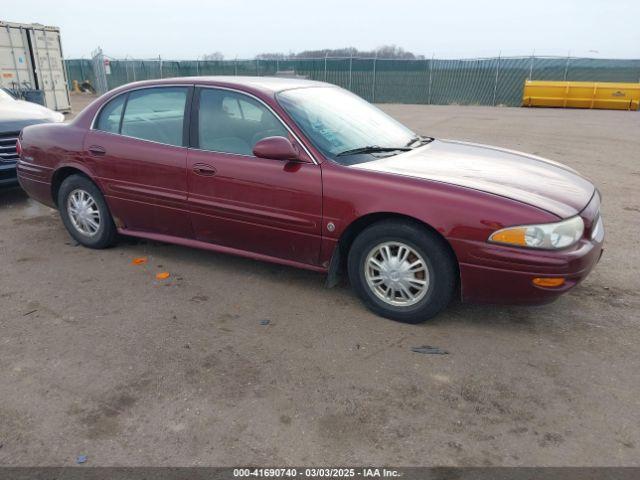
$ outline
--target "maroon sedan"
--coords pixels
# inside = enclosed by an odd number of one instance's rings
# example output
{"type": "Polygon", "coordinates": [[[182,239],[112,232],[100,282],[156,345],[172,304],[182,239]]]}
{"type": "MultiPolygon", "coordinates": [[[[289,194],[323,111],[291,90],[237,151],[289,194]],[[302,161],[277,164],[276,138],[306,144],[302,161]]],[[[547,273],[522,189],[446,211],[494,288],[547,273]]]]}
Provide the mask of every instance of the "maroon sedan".
{"type": "Polygon", "coordinates": [[[240,255],[326,273],[332,286],[344,269],[361,300],[374,312],[395,320],[413,323],[435,316],[457,294],[466,302],[539,303],[550,301],[579,283],[599,260],[604,237],[599,194],[592,183],[564,165],[537,157],[495,147],[419,136],[362,99],[333,85],[303,80],[256,77],[192,77],[133,83],[109,92],[91,104],[70,123],[27,126],[20,135],[18,173],[20,183],[32,198],[58,209],[69,233],[80,243],[91,248],[107,248],[122,234],[240,255]]]}

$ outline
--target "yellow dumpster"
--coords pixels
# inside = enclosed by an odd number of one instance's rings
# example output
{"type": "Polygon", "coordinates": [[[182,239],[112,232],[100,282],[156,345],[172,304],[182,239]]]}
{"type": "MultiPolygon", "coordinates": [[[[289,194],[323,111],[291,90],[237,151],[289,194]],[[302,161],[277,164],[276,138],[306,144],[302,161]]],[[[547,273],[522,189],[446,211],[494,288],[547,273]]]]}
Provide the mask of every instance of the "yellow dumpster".
{"type": "Polygon", "coordinates": [[[526,80],[523,95],[523,106],[546,107],[559,107],[601,109],[636,110],[640,109],[640,83],[589,82],[555,81],[546,81],[526,80]]]}

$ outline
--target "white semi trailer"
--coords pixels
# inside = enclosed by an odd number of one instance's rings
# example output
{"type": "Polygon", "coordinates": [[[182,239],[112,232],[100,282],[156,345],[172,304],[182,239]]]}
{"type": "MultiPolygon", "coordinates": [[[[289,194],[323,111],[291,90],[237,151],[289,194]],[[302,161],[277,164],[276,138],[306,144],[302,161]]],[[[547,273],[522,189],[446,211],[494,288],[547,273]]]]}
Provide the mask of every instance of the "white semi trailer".
{"type": "Polygon", "coordinates": [[[59,28],[37,24],[25,24],[0,21],[0,87],[15,92],[31,92],[32,98],[37,98],[37,90],[43,92],[44,105],[51,109],[64,112],[71,111],[66,72],[62,51],[59,28]]]}

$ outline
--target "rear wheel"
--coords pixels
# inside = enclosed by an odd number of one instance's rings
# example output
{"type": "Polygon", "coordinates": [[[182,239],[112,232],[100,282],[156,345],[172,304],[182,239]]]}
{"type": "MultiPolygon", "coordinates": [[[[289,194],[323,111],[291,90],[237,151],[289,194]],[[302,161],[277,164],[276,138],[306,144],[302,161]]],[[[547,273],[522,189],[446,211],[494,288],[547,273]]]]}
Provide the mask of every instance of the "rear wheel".
{"type": "Polygon", "coordinates": [[[73,238],[81,244],[88,247],[98,249],[108,247],[114,243],[117,231],[103,196],[97,186],[89,179],[81,175],[71,175],[63,181],[58,192],[58,206],[63,223],[73,238]]]}
{"type": "Polygon", "coordinates": [[[353,287],[368,308],[381,316],[407,323],[418,323],[433,317],[446,308],[454,293],[456,284],[456,261],[444,240],[434,233],[415,223],[403,220],[386,220],[374,224],[363,231],[355,240],[350,250],[348,261],[349,278],[353,287]]]}

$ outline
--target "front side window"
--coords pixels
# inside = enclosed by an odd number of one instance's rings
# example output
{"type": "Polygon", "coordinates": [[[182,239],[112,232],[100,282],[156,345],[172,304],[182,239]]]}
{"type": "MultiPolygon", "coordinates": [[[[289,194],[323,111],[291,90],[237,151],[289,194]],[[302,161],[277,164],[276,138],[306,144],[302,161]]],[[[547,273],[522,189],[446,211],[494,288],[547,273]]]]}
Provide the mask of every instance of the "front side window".
{"type": "Polygon", "coordinates": [[[324,155],[341,163],[346,163],[347,159],[339,154],[367,147],[404,148],[417,137],[412,131],[377,108],[356,95],[337,87],[311,87],[286,90],[277,94],[278,101],[305,134],[324,155]]]}
{"type": "Polygon", "coordinates": [[[225,113],[229,116],[233,118],[242,119],[242,112],[240,108],[240,104],[238,99],[231,96],[226,96],[222,101],[222,108],[225,113]]]}
{"type": "Polygon", "coordinates": [[[183,146],[183,132],[184,118],[188,87],[162,87],[131,91],[128,96],[122,120],[122,125],[120,131],[121,135],[177,146],[183,146]]]}
{"type": "Polygon", "coordinates": [[[245,155],[253,155],[252,151],[255,144],[264,138],[272,136],[288,136],[288,131],[269,109],[259,102],[245,95],[225,90],[202,88],[199,94],[198,123],[198,148],[212,151],[245,155]]]}

